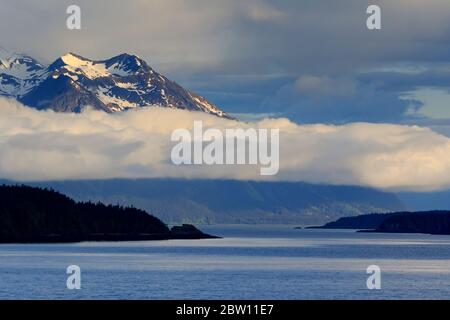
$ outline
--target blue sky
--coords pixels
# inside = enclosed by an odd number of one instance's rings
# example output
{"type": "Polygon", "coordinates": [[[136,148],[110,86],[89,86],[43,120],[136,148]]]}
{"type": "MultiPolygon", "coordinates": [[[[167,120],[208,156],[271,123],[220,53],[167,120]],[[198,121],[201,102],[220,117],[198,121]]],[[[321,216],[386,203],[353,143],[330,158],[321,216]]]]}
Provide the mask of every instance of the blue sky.
{"type": "Polygon", "coordinates": [[[449,134],[450,114],[450,2],[446,0],[430,0],[425,2],[416,0],[368,1],[354,0],[331,1],[325,0],[286,0],[280,1],[262,0],[232,1],[210,0],[161,0],[149,1],[133,0],[125,2],[116,0],[85,1],[25,0],[12,1],[0,0],[0,29],[9,31],[2,34],[1,45],[9,50],[29,53],[46,63],[69,51],[73,51],[88,57],[101,59],[123,52],[136,53],[155,68],[183,85],[200,93],[228,112],[244,114],[248,117],[271,114],[283,116],[300,123],[333,123],[338,124],[358,121],[419,124],[429,126],[442,133],[449,134]],[[82,31],[70,31],[65,28],[65,9],[70,4],[78,4],[82,10],[82,31]],[[382,12],[382,30],[370,31],[366,28],[366,9],[369,3],[380,5],[382,12]]]}

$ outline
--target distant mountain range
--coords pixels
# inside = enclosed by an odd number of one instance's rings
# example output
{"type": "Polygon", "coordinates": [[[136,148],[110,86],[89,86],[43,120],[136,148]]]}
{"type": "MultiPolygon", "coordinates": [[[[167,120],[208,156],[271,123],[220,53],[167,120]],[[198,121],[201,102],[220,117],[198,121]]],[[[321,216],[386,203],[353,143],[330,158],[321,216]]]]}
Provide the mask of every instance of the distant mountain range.
{"type": "Polygon", "coordinates": [[[47,66],[42,65],[34,59],[28,56],[9,52],[0,47],[0,96],[14,98],[26,105],[40,110],[49,109],[59,112],[79,112],[88,105],[95,109],[110,112],[114,112],[149,106],[156,106],[204,112],[226,118],[230,118],[227,114],[202,97],[184,88],[155,71],[143,60],[136,55],[122,54],[106,60],[98,61],[93,61],[72,53],[66,54],[47,66]]]}
{"type": "Polygon", "coordinates": [[[79,201],[98,201],[108,204],[119,204],[125,206],[133,206],[144,210],[171,224],[188,223],[287,223],[307,225],[322,224],[342,217],[377,212],[401,211],[407,208],[394,194],[363,187],[318,185],[296,182],[266,182],[226,180],[144,179],[116,179],[107,180],[44,182],[27,183],[28,185],[53,188],[79,201]]]}

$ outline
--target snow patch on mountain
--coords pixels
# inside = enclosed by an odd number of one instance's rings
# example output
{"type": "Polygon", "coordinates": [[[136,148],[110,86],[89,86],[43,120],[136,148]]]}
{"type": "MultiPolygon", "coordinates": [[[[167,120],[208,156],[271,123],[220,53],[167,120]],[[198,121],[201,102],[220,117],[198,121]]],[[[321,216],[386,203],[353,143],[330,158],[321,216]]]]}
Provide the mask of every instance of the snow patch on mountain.
{"type": "Polygon", "coordinates": [[[104,64],[91,61],[75,55],[71,53],[61,56],[61,59],[66,65],[63,67],[72,73],[84,74],[87,78],[91,79],[95,79],[101,77],[107,77],[111,75],[104,64]]]}
{"type": "Polygon", "coordinates": [[[113,111],[123,111],[130,108],[135,108],[139,106],[138,104],[134,103],[131,102],[114,95],[110,91],[111,88],[101,87],[100,86],[96,93],[97,97],[106,105],[111,107],[113,111]]]}

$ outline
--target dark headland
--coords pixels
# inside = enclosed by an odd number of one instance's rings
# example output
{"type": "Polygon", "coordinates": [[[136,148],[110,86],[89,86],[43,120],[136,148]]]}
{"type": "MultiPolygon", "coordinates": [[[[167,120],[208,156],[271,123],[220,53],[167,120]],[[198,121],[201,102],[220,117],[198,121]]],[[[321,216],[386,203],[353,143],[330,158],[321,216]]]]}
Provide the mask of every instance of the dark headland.
{"type": "Polygon", "coordinates": [[[187,239],[199,239],[218,238],[202,232],[190,224],[170,228],[160,220],[144,211],[131,207],[126,207],[107,205],[101,203],[77,202],[55,191],[24,186],[0,186],[0,243],[46,243],[96,241],[129,241],[152,240],[187,239]]]}
{"type": "Polygon", "coordinates": [[[420,212],[400,212],[381,214],[375,214],[361,215],[353,217],[345,217],[318,227],[312,227],[310,228],[329,229],[363,229],[358,232],[400,233],[418,233],[440,235],[450,235],[450,211],[424,211],[420,212]]]}

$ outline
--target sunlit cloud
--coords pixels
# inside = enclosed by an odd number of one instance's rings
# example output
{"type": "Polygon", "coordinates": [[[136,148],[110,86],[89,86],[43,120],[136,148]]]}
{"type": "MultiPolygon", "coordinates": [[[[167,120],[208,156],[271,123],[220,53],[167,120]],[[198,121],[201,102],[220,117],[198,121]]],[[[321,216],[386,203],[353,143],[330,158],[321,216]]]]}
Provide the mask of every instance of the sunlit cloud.
{"type": "Polygon", "coordinates": [[[319,183],[361,185],[386,189],[407,190],[434,190],[450,186],[450,139],[426,128],[402,125],[357,123],[339,126],[318,124],[312,125],[298,125],[286,119],[268,119],[246,123],[223,119],[201,113],[163,109],[155,107],[115,114],[89,110],[81,114],[55,113],[51,111],[39,111],[22,106],[13,101],[2,99],[0,103],[0,178],[26,181],[39,180],[174,177],[181,178],[211,178],[287,180],[319,183]],[[260,176],[259,167],[246,165],[220,165],[174,166],[170,160],[170,154],[173,143],[170,139],[172,131],[179,128],[192,129],[194,120],[202,120],[205,128],[251,128],[280,129],[280,172],[274,177],[260,176]]]}

